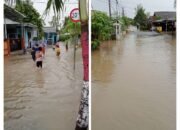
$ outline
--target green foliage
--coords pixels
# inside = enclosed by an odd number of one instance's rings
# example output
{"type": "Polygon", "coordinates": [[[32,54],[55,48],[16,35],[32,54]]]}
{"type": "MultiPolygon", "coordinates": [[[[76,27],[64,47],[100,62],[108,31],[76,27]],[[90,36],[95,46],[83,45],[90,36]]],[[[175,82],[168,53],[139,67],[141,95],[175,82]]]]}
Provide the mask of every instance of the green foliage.
{"type": "Polygon", "coordinates": [[[91,42],[91,49],[93,50],[97,49],[100,45],[100,41],[96,39],[95,40],[91,42]]]}
{"type": "Polygon", "coordinates": [[[80,22],[76,23],[72,22],[69,18],[65,18],[65,22],[63,27],[60,32],[62,34],[66,34],[64,35],[68,34],[71,36],[68,36],[68,38],[76,36],[79,36],[81,33],[81,27],[80,22]]]}
{"type": "Polygon", "coordinates": [[[162,18],[159,16],[155,16],[156,21],[157,20],[160,20],[162,18]]]}
{"type": "Polygon", "coordinates": [[[44,14],[47,15],[48,15],[52,7],[55,15],[55,16],[59,16],[57,15],[60,14],[61,9],[63,9],[64,5],[63,0],[48,0],[44,14]]]}
{"type": "Polygon", "coordinates": [[[129,25],[133,24],[133,19],[129,18],[125,16],[122,16],[120,19],[121,26],[121,30],[124,31],[129,27],[129,25]]]}
{"type": "Polygon", "coordinates": [[[44,21],[42,20],[40,15],[37,11],[33,6],[31,2],[30,1],[30,0],[23,1],[19,0],[17,0],[17,3],[15,9],[25,15],[26,17],[24,20],[24,22],[28,22],[33,24],[37,26],[39,34],[38,38],[39,37],[40,39],[43,35],[43,25],[44,21]]]}
{"type": "Polygon", "coordinates": [[[111,38],[111,34],[113,30],[113,22],[107,15],[107,14],[97,11],[94,11],[92,14],[92,40],[94,39],[103,40],[107,40],[111,38]]]}
{"type": "Polygon", "coordinates": [[[47,15],[49,15],[51,9],[53,9],[54,15],[52,19],[53,20],[48,23],[53,26],[54,28],[55,26],[57,30],[60,25],[59,23],[60,19],[60,11],[64,8],[64,4],[63,0],[48,0],[45,10],[43,15],[44,19],[47,15]]]}
{"type": "Polygon", "coordinates": [[[145,12],[145,9],[141,6],[143,5],[138,5],[136,9],[135,8],[136,12],[136,16],[134,17],[134,21],[136,25],[140,25],[141,29],[145,29],[147,26],[147,16],[145,12]]]}
{"type": "Polygon", "coordinates": [[[65,41],[69,39],[70,39],[71,36],[70,35],[62,34],[61,36],[60,34],[59,40],[61,41],[65,41]]]}
{"type": "Polygon", "coordinates": [[[111,37],[111,35],[113,31],[113,21],[109,18],[111,17],[106,16],[108,15],[104,13],[99,11],[93,11],[92,14],[92,20],[91,24],[92,32],[92,48],[93,50],[99,47],[100,43],[100,41],[105,40],[109,40],[111,37]]]}

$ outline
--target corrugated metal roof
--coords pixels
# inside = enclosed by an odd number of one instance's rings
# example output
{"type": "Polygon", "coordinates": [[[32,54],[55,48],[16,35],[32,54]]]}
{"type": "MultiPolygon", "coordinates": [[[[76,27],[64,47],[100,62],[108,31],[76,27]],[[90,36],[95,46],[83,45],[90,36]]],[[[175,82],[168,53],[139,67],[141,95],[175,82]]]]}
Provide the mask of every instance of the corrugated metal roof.
{"type": "Polygon", "coordinates": [[[157,11],[159,12],[154,12],[154,16],[157,16],[161,18],[162,19],[166,20],[171,19],[175,19],[176,17],[176,12],[174,11],[157,11]]]}
{"type": "Polygon", "coordinates": [[[17,22],[22,22],[25,17],[25,16],[16,10],[10,7],[5,4],[4,5],[4,17],[17,22]]]}
{"type": "MultiPolygon", "coordinates": [[[[22,23],[11,20],[12,19],[5,18],[5,20],[4,24],[11,25],[18,25],[22,24],[22,23]]],[[[37,28],[37,26],[30,23],[23,23],[23,26],[32,27],[33,28],[37,28]]]]}

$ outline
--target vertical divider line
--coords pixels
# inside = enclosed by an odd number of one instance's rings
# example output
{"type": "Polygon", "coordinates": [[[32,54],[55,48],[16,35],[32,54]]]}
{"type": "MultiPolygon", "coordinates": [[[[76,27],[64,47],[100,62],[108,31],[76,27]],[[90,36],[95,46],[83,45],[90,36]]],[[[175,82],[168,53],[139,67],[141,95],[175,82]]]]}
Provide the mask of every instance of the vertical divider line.
{"type": "Polygon", "coordinates": [[[92,101],[91,103],[92,96],[91,92],[92,88],[91,90],[92,85],[91,87],[91,80],[92,82],[91,78],[92,80],[91,69],[91,55],[92,57],[91,52],[91,0],[88,0],[88,9],[89,19],[88,24],[89,22],[88,26],[89,24],[89,130],[91,130],[91,125],[92,125],[91,120],[92,110],[91,112],[92,108],[91,110],[92,107],[92,103],[91,105],[92,101]]]}
{"type": "Polygon", "coordinates": [[[179,130],[180,128],[180,123],[178,123],[180,120],[180,87],[179,89],[180,83],[180,67],[179,69],[180,63],[180,59],[179,61],[180,55],[180,47],[179,43],[180,41],[180,37],[178,37],[180,34],[180,27],[179,29],[180,25],[180,2],[178,1],[176,1],[176,20],[177,18],[176,25],[176,129],[179,130]]]}

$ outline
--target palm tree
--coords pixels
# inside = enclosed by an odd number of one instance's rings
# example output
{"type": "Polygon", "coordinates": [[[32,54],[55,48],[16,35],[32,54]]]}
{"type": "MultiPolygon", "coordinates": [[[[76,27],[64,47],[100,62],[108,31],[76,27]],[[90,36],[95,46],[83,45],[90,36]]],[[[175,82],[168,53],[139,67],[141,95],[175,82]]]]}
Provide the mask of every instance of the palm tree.
{"type": "MultiPolygon", "coordinates": [[[[87,130],[88,126],[88,114],[89,116],[88,110],[89,106],[88,105],[89,85],[89,51],[88,34],[88,21],[87,4],[87,0],[79,0],[80,17],[81,23],[81,35],[82,53],[83,61],[84,75],[84,79],[82,91],[81,95],[81,99],[78,116],[76,124],[76,126],[75,130],[87,130]]],[[[47,6],[45,11],[46,15],[50,10],[51,6],[52,6],[56,17],[57,14],[61,14],[59,13],[63,8],[63,1],[61,0],[48,0],[47,6]]]]}
{"type": "MultiPolygon", "coordinates": [[[[54,14],[54,18],[56,19],[56,23],[58,23],[59,23],[60,13],[61,10],[63,10],[64,4],[63,0],[48,0],[44,14],[44,16],[48,15],[51,9],[52,8],[53,8],[54,14]]],[[[55,28],[56,26],[56,30],[57,30],[57,26],[59,25],[56,24],[55,28]]]]}
{"type": "Polygon", "coordinates": [[[60,12],[63,8],[64,4],[63,0],[48,0],[47,5],[45,11],[46,16],[50,11],[52,7],[53,9],[53,10],[55,14],[55,17],[59,12],[60,14],[60,12]]]}

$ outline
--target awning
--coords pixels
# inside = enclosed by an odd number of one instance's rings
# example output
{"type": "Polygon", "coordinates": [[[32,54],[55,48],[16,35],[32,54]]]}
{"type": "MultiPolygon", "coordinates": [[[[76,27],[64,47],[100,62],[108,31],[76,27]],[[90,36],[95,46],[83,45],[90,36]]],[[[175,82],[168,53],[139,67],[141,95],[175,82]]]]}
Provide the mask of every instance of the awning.
{"type": "Polygon", "coordinates": [[[3,24],[8,24],[12,25],[16,24],[20,24],[20,23],[7,18],[5,18],[5,23],[3,24]]]}
{"type": "Polygon", "coordinates": [[[5,4],[4,5],[4,17],[16,22],[22,22],[25,17],[25,16],[16,10],[10,7],[5,4]]]}

